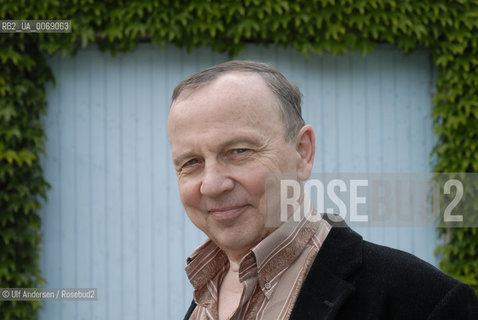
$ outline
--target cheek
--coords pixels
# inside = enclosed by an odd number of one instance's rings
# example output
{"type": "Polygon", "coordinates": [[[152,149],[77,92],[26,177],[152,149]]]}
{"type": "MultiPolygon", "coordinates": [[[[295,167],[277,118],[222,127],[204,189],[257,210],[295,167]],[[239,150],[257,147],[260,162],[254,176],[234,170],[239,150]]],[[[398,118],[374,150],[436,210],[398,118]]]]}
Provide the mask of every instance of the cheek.
{"type": "Polygon", "coordinates": [[[205,215],[201,214],[200,205],[200,197],[199,188],[193,183],[178,183],[181,201],[190,220],[195,226],[204,232],[206,232],[206,222],[205,215]]]}
{"type": "Polygon", "coordinates": [[[283,152],[280,154],[271,154],[263,155],[252,164],[243,169],[240,178],[239,176],[240,182],[248,191],[250,195],[256,198],[263,198],[266,191],[266,178],[270,175],[280,177],[285,174],[287,175],[294,174],[294,164],[293,160],[294,153],[288,150],[288,152],[283,152]]]}
{"type": "Polygon", "coordinates": [[[192,208],[198,209],[199,208],[200,198],[199,186],[197,183],[189,182],[178,182],[178,185],[180,197],[183,204],[186,209],[186,210],[190,210],[192,208]]]}
{"type": "Polygon", "coordinates": [[[265,190],[265,180],[267,172],[264,168],[250,168],[242,175],[237,179],[240,184],[246,189],[249,195],[258,201],[260,201],[264,194],[265,190]]]}

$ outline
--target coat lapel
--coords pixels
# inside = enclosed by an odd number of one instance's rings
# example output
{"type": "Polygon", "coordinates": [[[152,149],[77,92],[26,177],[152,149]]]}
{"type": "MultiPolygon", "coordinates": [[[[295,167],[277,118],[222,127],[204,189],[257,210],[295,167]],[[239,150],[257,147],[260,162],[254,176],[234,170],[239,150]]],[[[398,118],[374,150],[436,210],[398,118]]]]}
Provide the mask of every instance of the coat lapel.
{"type": "Polygon", "coordinates": [[[349,296],[355,291],[355,287],[351,282],[347,281],[348,277],[361,266],[362,260],[362,237],[343,224],[339,226],[334,225],[329,233],[314,262],[302,287],[291,315],[290,320],[311,319],[333,319],[349,296]]]}

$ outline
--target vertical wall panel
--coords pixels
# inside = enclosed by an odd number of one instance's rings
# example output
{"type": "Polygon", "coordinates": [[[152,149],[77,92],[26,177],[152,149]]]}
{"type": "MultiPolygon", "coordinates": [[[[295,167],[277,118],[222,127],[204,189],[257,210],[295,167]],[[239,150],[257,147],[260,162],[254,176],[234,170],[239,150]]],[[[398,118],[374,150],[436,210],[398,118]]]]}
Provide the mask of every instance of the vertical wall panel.
{"type": "Polygon", "coordinates": [[[105,283],[104,294],[99,289],[98,296],[99,303],[105,303],[105,315],[106,319],[121,319],[122,311],[120,307],[122,291],[121,277],[122,273],[121,248],[121,217],[122,209],[120,200],[121,198],[120,187],[122,179],[121,166],[121,127],[120,106],[121,102],[120,93],[120,77],[121,73],[120,58],[114,59],[107,57],[102,57],[105,65],[105,72],[104,76],[105,88],[105,126],[103,130],[105,131],[105,199],[104,197],[106,211],[102,213],[101,211],[94,214],[103,214],[106,216],[104,230],[105,233],[106,259],[105,275],[106,279],[105,283]]]}
{"type": "MultiPolygon", "coordinates": [[[[136,178],[138,182],[137,191],[138,196],[137,200],[138,224],[138,248],[137,255],[138,275],[151,275],[154,271],[152,268],[152,234],[153,230],[150,227],[152,219],[151,194],[150,190],[152,184],[151,169],[153,165],[151,155],[152,126],[151,107],[152,103],[151,94],[150,68],[152,61],[151,55],[146,52],[141,52],[136,55],[136,66],[135,70],[136,88],[137,95],[135,100],[138,107],[137,113],[139,117],[138,120],[137,140],[142,142],[138,144],[137,155],[137,166],[138,170],[136,178]]],[[[137,303],[139,308],[138,319],[144,319],[153,314],[152,287],[152,281],[146,277],[138,276],[138,288],[137,303]]]]}
{"type": "MultiPolygon", "coordinates": [[[[89,206],[91,241],[88,242],[91,260],[88,266],[90,276],[88,287],[98,287],[106,288],[107,278],[107,271],[106,273],[108,247],[106,241],[107,233],[104,231],[107,224],[106,204],[106,200],[108,192],[106,186],[106,156],[105,152],[106,148],[106,119],[107,115],[106,111],[105,94],[106,86],[105,75],[106,69],[104,57],[91,57],[91,62],[89,65],[89,88],[90,92],[89,135],[90,146],[89,183],[90,201],[89,206]]],[[[102,318],[106,318],[106,299],[101,299],[92,305],[88,313],[84,313],[86,318],[94,319],[95,314],[102,318]]],[[[88,303],[84,303],[84,307],[88,307],[88,303]]]]}
{"type": "Polygon", "coordinates": [[[152,278],[153,292],[152,296],[153,308],[153,314],[158,315],[162,314],[169,315],[168,267],[167,254],[170,241],[168,238],[168,219],[171,214],[184,214],[183,211],[175,211],[169,209],[169,204],[165,196],[173,185],[167,181],[170,171],[169,148],[167,137],[166,120],[168,107],[168,96],[164,93],[168,91],[168,69],[167,71],[168,52],[164,52],[160,55],[152,55],[152,62],[150,87],[152,92],[152,104],[150,107],[152,115],[152,138],[150,146],[152,151],[152,183],[151,187],[152,207],[152,249],[151,253],[153,260],[153,269],[152,278]]]}
{"type": "MultiPolygon", "coordinates": [[[[98,300],[94,302],[48,301],[41,313],[41,319],[178,319],[183,315],[192,297],[192,289],[184,273],[185,259],[206,237],[190,223],[181,205],[170,155],[166,123],[172,90],[186,75],[228,59],[203,47],[188,54],[171,46],[161,50],[145,44],[133,52],[112,57],[91,48],[80,51],[75,58],[55,56],[50,61],[58,84],[47,89],[49,108],[44,122],[48,139],[46,147],[48,156],[43,161],[46,178],[52,185],[47,202],[42,212],[44,241],[41,263],[47,287],[98,287],[98,300]]],[[[388,46],[381,46],[373,53],[364,58],[357,54],[313,56],[308,60],[289,48],[267,48],[248,46],[239,58],[265,61],[274,65],[299,86],[304,94],[303,117],[316,129],[317,145],[314,172],[338,173],[371,172],[429,172],[429,155],[434,142],[430,118],[432,73],[427,51],[418,51],[406,56],[388,46]]],[[[436,263],[433,251],[437,243],[434,227],[407,228],[359,228],[359,232],[367,239],[411,252],[432,263],[436,263]]]]}
{"type": "MultiPolygon", "coordinates": [[[[77,123],[76,113],[78,105],[76,92],[77,76],[76,60],[69,63],[62,61],[63,66],[62,70],[65,77],[64,81],[65,87],[62,98],[63,106],[61,113],[60,122],[63,126],[60,137],[60,180],[59,184],[60,190],[60,209],[59,213],[60,217],[60,260],[61,266],[59,287],[75,287],[76,274],[78,271],[78,265],[76,259],[77,240],[78,236],[77,227],[77,216],[78,210],[76,197],[78,186],[77,182],[76,169],[78,162],[76,140],[76,127],[77,123]]],[[[76,314],[75,309],[76,304],[69,304],[61,302],[59,317],[65,317],[71,314],[76,314]]]]}

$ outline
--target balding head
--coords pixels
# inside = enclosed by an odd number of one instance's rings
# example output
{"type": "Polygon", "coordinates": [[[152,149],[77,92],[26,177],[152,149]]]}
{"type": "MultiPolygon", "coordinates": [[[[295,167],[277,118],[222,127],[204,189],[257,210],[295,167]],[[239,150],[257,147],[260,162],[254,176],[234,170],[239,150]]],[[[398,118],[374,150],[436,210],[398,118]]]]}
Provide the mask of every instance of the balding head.
{"type": "Polygon", "coordinates": [[[287,141],[292,141],[296,136],[299,131],[305,124],[301,114],[301,93],[297,86],[288,80],[277,70],[266,64],[252,61],[228,61],[203,70],[191,75],[181,82],[175,89],[172,96],[172,103],[183,94],[188,93],[209,83],[224,74],[232,72],[250,72],[258,74],[265,82],[274,95],[285,127],[285,137],[287,141]]]}

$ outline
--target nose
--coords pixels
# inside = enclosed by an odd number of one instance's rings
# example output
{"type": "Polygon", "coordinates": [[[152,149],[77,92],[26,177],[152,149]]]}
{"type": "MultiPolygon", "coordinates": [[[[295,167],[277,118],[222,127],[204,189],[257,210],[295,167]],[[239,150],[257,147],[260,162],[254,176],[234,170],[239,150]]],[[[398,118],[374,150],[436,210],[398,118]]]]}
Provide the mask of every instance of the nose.
{"type": "Polygon", "coordinates": [[[203,177],[200,188],[200,191],[202,195],[210,197],[215,197],[219,196],[225,192],[232,190],[234,186],[233,180],[228,176],[227,172],[227,168],[224,168],[221,164],[215,163],[205,167],[203,177]]]}

